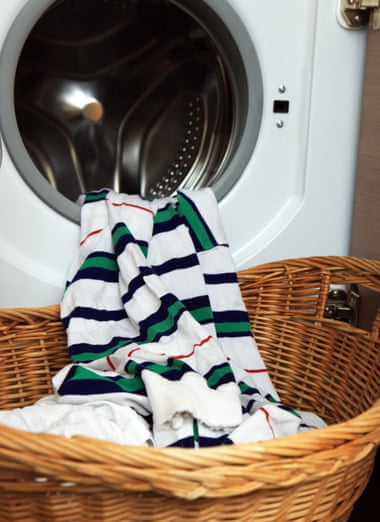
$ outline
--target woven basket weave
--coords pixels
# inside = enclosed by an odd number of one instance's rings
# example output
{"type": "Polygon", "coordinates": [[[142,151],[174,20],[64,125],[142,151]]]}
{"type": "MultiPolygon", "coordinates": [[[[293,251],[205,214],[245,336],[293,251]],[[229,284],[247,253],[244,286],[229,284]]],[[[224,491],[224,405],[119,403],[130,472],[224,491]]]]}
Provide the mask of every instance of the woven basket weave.
{"type": "MultiPolygon", "coordinates": [[[[0,426],[0,520],[29,522],[118,522],[163,521],[167,522],[280,521],[347,521],[354,503],[364,490],[372,471],[376,449],[380,442],[380,312],[376,316],[371,333],[324,317],[330,284],[357,283],[380,293],[380,262],[344,257],[314,257],[266,264],[239,273],[239,278],[257,342],[282,400],[298,408],[316,412],[328,422],[329,428],[259,443],[198,449],[128,447],[84,437],[67,438],[44,434],[32,434],[0,426]]],[[[65,334],[58,318],[58,305],[44,308],[0,310],[0,410],[30,405],[40,397],[51,393],[50,377],[69,362],[65,334]]]]}

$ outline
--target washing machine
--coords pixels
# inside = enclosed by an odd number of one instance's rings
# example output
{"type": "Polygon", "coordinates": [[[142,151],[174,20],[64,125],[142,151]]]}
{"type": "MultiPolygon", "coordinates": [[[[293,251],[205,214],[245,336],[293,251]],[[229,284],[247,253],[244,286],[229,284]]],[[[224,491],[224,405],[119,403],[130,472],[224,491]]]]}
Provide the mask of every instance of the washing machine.
{"type": "Polygon", "coordinates": [[[81,193],[105,187],[150,198],[168,196],[179,187],[196,188],[212,186],[217,196],[226,233],[238,269],[281,258],[348,253],[357,151],[366,32],[346,30],[338,20],[335,1],[329,0],[1,0],[0,31],[0,307],[39,306],[60,302],[69,267],[78,246],[80,209],[76,201],[81,193]]]}

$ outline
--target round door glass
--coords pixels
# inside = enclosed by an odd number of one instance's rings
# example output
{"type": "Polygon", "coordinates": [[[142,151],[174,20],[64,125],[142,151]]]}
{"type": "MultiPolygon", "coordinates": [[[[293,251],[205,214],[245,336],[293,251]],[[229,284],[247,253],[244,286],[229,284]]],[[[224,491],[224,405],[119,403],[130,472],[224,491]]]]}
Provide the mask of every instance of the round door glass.
{"type": "MultiPolygon", "coordinates": [[[[247,161],[255,143],[261,118],[261,81],[256,55],[250,51],[248,66],[233,34],[236,24],[229,27],[223,7],[220,16],[216,12],[224,2],[145,0],[61,0],[50,3],[38,17],[22,43],[15,65],[13,90],[16,127],[26,152],[39,175],[65,199],[75,202],[81,193],[106,187],[126,193],[138,193],[149,199],[170,195],[179,187],[194,188],[214,186],[219,200],[229,190],[242,172],[242,164],[247,161]],[[236,154],[245,155],[233,172],[228,168],[236,154]],[[254,121],[248,122],[250,106],[256,106],[254,121]],[[248,126],[250,131],[243,153],[241,147],[248,126]],[[250,84],[254,76],[254,90],[250,84]],[[257,101],[252,104],[252,93],[257,101]]],[[[41,194],[44,183],[33,183],[33,174],[23,163],[18,169],[29,185],[41,194]]],[[[17,152],[11,141],[3,136],[17,165],[17,152]]],[[[7,123],[2,119],[3,135],[7,134],[7,123]]],[[[4,46],[3,53],[11,53],[9,44],[4,46]]],[[[19,18],[28,16],[27,7],[19,18]]]]}

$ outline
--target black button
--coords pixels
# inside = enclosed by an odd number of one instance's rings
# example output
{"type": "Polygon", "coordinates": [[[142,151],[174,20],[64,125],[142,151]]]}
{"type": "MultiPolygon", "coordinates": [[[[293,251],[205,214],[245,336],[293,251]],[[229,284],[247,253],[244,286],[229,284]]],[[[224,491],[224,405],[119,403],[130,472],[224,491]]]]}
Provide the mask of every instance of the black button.
{"type": "Polygon", "coordinates": [[[289,111],[289,101],[287,100],[274,100],[273,105],[273,112],[276,113],[288,113],[289,111]]]}

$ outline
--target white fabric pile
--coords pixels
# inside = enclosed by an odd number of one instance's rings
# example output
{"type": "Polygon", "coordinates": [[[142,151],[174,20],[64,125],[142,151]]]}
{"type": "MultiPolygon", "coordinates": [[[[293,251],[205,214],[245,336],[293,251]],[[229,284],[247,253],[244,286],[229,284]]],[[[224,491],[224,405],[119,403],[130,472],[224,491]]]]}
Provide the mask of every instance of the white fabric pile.
{"type": "Polygon", "coordinates": [[[323,421],[313,414],[302,414],[281,403],[272,384],[251,333],[247,314],[237,282],[236,272],[220,219],[217,202],[211,189],[178,192],[175,196],[152,201],[103,189],[86,195],[82,207],[80,245],[71,269],[61,307],[61,315],[68,334],[68,347],[73,363],[62,369],[53,379],[55,396],[44,398],[31,407],[0,413],[0,422],[22,429],[66,435],[85,434],[124,444],[195,447],[263,440],[324,426],[323,421]]]}

